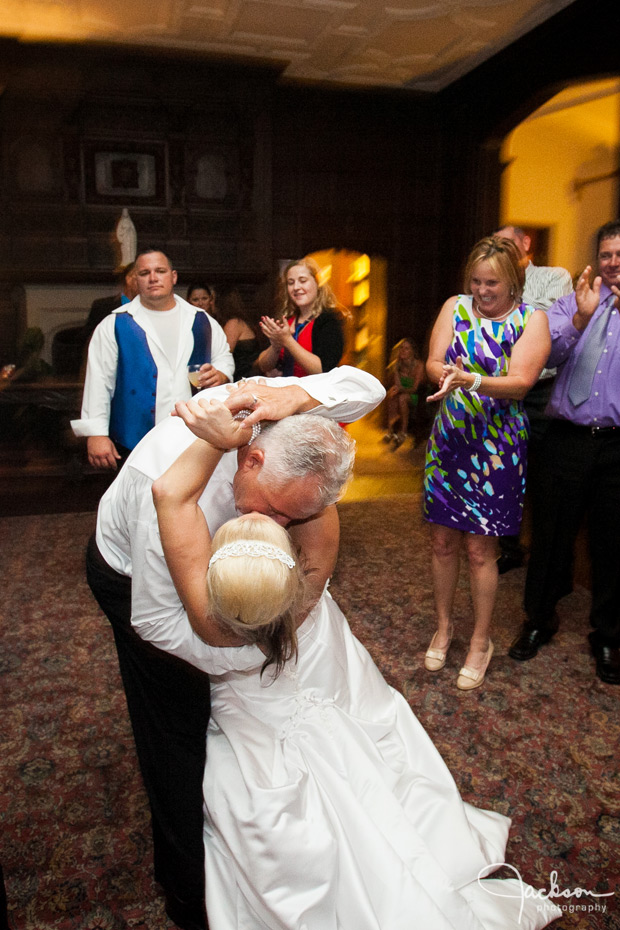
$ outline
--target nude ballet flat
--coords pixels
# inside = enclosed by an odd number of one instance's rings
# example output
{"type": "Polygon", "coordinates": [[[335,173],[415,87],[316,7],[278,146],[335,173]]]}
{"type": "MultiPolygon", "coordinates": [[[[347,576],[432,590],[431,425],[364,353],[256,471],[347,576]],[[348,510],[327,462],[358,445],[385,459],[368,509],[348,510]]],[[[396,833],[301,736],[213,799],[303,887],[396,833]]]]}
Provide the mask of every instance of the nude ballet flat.
{"type": "Polygon", "coordinates": [[[434,648],[433,645],[438,634],[437,630],[432,639],[428,649],[425,655],[424,665],[427,670],[435,672],[440,670],[445,666],[447,654],[450,647],[452,636],[452,631],[450,631],[448,644],[444,650],[434,648]]]}
{"type": "Polygon", "coordinates": [[[494,646],[491,640],[489,640],[489,646],[486,655],[484,667],[480,670],[467,666],[463,666],[460,671],[457,681],[457,688],[461,690],[472,690],[480,686],[484,681],[487,669],[494,651],[494,646]]]}

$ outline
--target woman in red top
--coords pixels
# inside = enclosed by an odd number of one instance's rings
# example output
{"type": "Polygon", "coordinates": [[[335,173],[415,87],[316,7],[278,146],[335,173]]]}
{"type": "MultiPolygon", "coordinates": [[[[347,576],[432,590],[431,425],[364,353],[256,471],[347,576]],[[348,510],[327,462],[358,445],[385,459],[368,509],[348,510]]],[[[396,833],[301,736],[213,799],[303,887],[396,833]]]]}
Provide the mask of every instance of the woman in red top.
{"type": "Polygon", "coordinates": [[[336,297],[327,284],[320,284],[320,268],[312,259],[305,258],[289,263],[285,268],[282,279],[284,296],[281,308],[275,319],[267,316],[262,317],[260,323],[261,330],[269,340],[270,346],[262,352],[258,359],[258,367],[263,373],[297,377],[329,371],[338,365],[344,350],[342,315],[338,309],[336,297]]]}

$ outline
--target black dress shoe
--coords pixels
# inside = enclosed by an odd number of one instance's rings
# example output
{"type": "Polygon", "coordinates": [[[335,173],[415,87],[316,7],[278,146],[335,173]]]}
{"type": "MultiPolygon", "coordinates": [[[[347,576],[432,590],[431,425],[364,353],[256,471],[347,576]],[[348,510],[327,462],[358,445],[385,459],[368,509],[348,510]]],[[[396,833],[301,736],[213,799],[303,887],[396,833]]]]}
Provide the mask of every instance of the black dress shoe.
{"type": "Polygon", "coordinates": [[[514,659],[520,661],[526,661],[536,656],[540,647],[551,640],[558,628],[558,622],[548,626],[534,626],[526,624],[519,635],[513,642],[508,651],[509,655],[514,659]]]}
{"type": "Polygon", "coordinates": [[[517,555],[502,553],[497,560],[498,572],[501,576],[502,575],[513,569],[522,567],[524,563],[524,559],[522,555],[517,555]]]}
{"type": "Polygon", "coordinates": [[[589,636],[592,653],[596,661],[596,672],[598,677],[604,682],[610,684],[620,684],[620,647],[602,644],[598,639],[595,632],[588,635],[589,636]]]}
{"type": "Polygon", "coordinates": [[[208,930],[208,925],[206,918],[203,904],[200,902],[188,902],[184,901],[172,893],[165,893],[165,910],[167,915],[174,924],[181,930],[208,930]]]}

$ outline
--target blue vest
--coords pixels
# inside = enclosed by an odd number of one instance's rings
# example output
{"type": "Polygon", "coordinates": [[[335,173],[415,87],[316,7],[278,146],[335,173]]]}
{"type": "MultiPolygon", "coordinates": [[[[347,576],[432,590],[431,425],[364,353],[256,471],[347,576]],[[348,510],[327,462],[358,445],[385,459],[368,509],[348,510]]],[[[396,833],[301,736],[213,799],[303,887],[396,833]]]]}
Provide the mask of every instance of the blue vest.
{"type": "MultiPolygon", "coordinates": [[[[115,315],[115,336],[118,348],[118,359],[115,390],[112,398],[109,430],[111,439],[129,449],[133,449],[141,439],[155,424],[156,395],[158,374],[156,365],[149,348],[146,333],[128,312],[120,312],[115,315]]],[[[194,346],[187,364],[203,364],[211,361],[211,326],[206,313],[197,310],[192,327],[194,346]]]]}

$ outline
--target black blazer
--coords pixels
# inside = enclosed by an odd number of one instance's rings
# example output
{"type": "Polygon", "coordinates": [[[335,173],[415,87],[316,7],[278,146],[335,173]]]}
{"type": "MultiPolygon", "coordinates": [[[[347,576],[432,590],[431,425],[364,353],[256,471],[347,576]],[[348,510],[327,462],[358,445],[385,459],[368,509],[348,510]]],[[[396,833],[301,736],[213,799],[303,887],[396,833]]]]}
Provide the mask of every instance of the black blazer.
{"type": "Polygon", "coordinates": [[[84,335],[85,341],[88,341],[97,325],[108,315],[114,310],[118,308],[122,305],[121,295],[118,294],[111,297],[100,298],[93,301],[90,310],[87,320],[84,326],[84,335]]]}

